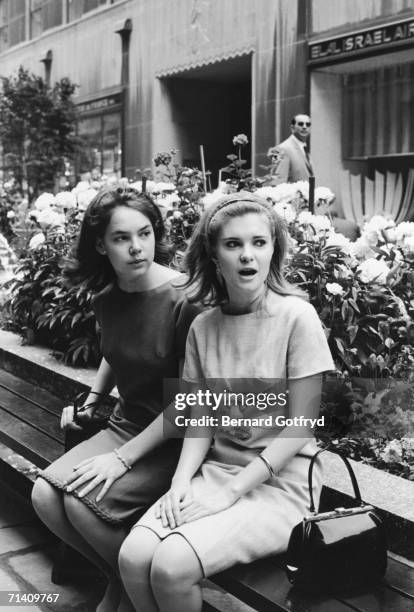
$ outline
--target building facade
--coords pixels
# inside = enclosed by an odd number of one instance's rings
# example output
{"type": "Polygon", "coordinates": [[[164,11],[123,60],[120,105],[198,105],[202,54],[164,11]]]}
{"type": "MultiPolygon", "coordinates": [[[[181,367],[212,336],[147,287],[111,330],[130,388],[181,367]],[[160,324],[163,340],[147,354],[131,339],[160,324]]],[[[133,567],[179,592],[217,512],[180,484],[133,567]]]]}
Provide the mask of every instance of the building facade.
{"type": "Polygon", "coordinates": [[[413,115],[414,91],[414,0],[363,1],[359,0],[313,0],[311,29],[308,39],[308,59],[310,102],[313,123],[312,134],[312,153],[319,183],[329,185],[340,201],[345,216],[359,221],[376,213],[384,213],[399,221],[414,217],[414,119],[413,115]]]}
{"type": "Polygon", "coordinates": [[[206,165],[216,176],[232,149],[232,136],[246,133],[250,139],[249,160],[256,175],[261,173],[268,148],[288,136],[290,119],[297,112],[311,112],[313,123],[311,145],[317,184],[329,186],[335,192],[347,216],[360,217],[373,211],[379,200],[386,211],[403,206],[405,219],[411,212],[409,200],[411,171],[414,166],[414,126],[410,111],[413,99],[414,79],[413,35],[414,0],[0,0],[0,74],[9,76],[21,65],[53,81],[66,76],[79,85],[77,97],[80,113],[79,132],[88,144],[80,164],[81,171],[97,169],[106,173],[134,175],[135,171],[150,166],[154,152],[176,148],[181,162],[191,165],[200,165],[200,144],[204,146],[206,165]]]}

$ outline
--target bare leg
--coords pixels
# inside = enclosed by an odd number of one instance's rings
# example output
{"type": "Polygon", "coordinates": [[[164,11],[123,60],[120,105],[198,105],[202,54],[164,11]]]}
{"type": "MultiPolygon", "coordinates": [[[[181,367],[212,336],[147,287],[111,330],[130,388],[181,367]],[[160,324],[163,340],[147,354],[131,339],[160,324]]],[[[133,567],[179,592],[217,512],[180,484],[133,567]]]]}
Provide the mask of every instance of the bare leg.
{"type": "Polygon", "coordinates": [[[32,493],[32,503],[37,514],[50,530],[62,540],[74,548],[83,555],[100,569],[107,575],[110,573],[110,567],[83,538],[78,531],[74,529],[66,514],[63,501],[64,495],[62,492],[55,488],[42,478],[38,478],[34,485],[32,493]]]}
{"type": "MultiPolygon", "coordinates": [[[[153,558],[155,551],[160,544],[160,538],[152,531],[144,527],[135,527],[127,537],[122,545],[119,555],[119,567],[123,583],[135,610],[142,612],[158,612],[158,607],[154,597],[150,582],[151,568],[153,558]]],[[[118,612],[124,612],[121,608],[118,612]]]]}
{"type": "Polygon", "coordinates": [[[202,595],[200,583],[203,577],[203,572],[199,560],[190,544],[180,534],[172,534],[162,541],[156,549],[153,559],[151,570],[151,583],[153,592],[159,608],[160,612],[201,612],[202,606],[202,595]]]}
{"type": "Polygon", "coordinates": [[[75,497],[67,495],[64,499],[65,512],[71,524],[89,545],[102,557],[115,573],[118,573],[118,556],[121,545],[127,534],[127,529],[122,526],[113,526],[97,517],[86,505],[75,497]]]}
{"type": "Polygon", "coordinates": [[[34,508],[41,519],[52,532],[69,545],[74,548],[93,563],[107,576],[109,583],[104,597],[97,609],[100,612],[112,612],[117,608],[120,598],[120,586],[118,578],[115,578],[112,570],[110,566],[82,536],[69,520],[65,510],[64,502],[64,498],[68,497],[48,483],[45,479],[38,478],[35,483],[32,494],[32,500],[34,508]]]}

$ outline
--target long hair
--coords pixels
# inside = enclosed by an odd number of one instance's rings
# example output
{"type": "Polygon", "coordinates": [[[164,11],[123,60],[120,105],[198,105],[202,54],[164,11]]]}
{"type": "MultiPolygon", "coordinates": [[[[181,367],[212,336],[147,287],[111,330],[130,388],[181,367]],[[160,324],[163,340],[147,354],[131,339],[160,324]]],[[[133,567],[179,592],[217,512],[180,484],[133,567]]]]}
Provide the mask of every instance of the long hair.
{"type": "Polygon", "coordinates": [[[96,249],[97,240],[103,238],[114,210],[120,206],[129,207],[145,215],[152,225],[155,238],[155,246],[154,261],[161,264],[168,264],[168,248],[165,242],[165,230],[161,214],[157,206],[147,194],[141,193],[132,188],[116,185],[97,194],[88,206],[83,219],[78,239],[63,267],[63,275],[67,284],[72,286],[83,284],[91,291],[98,292],[116,280],[115,272],[106,255],[100,255],[96,249]]]}
{"type": "Polygon", "coordinates": [[[224,283],[217,273],[216,265],[214,261],[215,249],[219,233],[224,224],[229,220],[250,213],[255,213],[266,217],[269,223],[274,248],[266,284],[269,289],[280,295],[293,295],[307,299],[307,295],[304,291],[288,282],[283,275],[283,267],[287,249],[287,228],[284,221],[267,201],[253,193],[247,192],[240,192],[223,197],[209,209],[204,212],[194,232],[184,259],[184,268],[188,275],[185,287],[190,289],[190,301],[199,302],[208,305],[225,304],[228,300],[228,294],[224,283]]]}

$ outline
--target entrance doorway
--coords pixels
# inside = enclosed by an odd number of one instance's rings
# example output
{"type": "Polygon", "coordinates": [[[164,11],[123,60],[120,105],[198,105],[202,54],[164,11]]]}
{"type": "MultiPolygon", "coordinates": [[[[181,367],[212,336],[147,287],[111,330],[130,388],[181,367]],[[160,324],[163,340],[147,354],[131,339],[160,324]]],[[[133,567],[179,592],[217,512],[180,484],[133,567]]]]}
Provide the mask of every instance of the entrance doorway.
{"type": "Polygon", "coordinates": [[[250,144],[243,149],[243,158],[247,160],[245,168],[251,168],[252,85],[251,70],[252,54],[246,55],[183,72],[173,77],[161,78],[164,103],[169,104],[171,122],[169,138],[173,135],[174,144],[180,151],[183,165],[200,168],[200,144],[204,146],[206,170],[211,171],[211,187],[217,186],[219,170],[229,163],[225,155],[238,152],[232,142],[233,137],[240,133],[247,134],[250,144]]]}

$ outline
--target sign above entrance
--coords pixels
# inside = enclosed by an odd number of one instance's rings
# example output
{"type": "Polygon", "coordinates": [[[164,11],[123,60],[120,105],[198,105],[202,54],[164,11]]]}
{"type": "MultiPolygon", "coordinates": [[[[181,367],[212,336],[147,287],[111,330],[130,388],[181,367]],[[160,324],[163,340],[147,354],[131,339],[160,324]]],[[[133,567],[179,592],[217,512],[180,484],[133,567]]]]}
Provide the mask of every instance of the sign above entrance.
{"type": "Polygon", "coordinates": [[[414,18],[391,23],[355,32],[348,33],[337,37],[309,43],[308,48],[308,59],[310,64],[339,60],[353,56],[358,56],[382,52],[403,46],[414,45],[414,18]]]}
{"type": "Polygon", "coordinates": [[[118,93],[108,96],[104,97],[81,103],[77,104],[77,108],[80,113],[95,111],[102,111],[113,107],[121,104],[122,100],[122,93],[118,93]]]}

